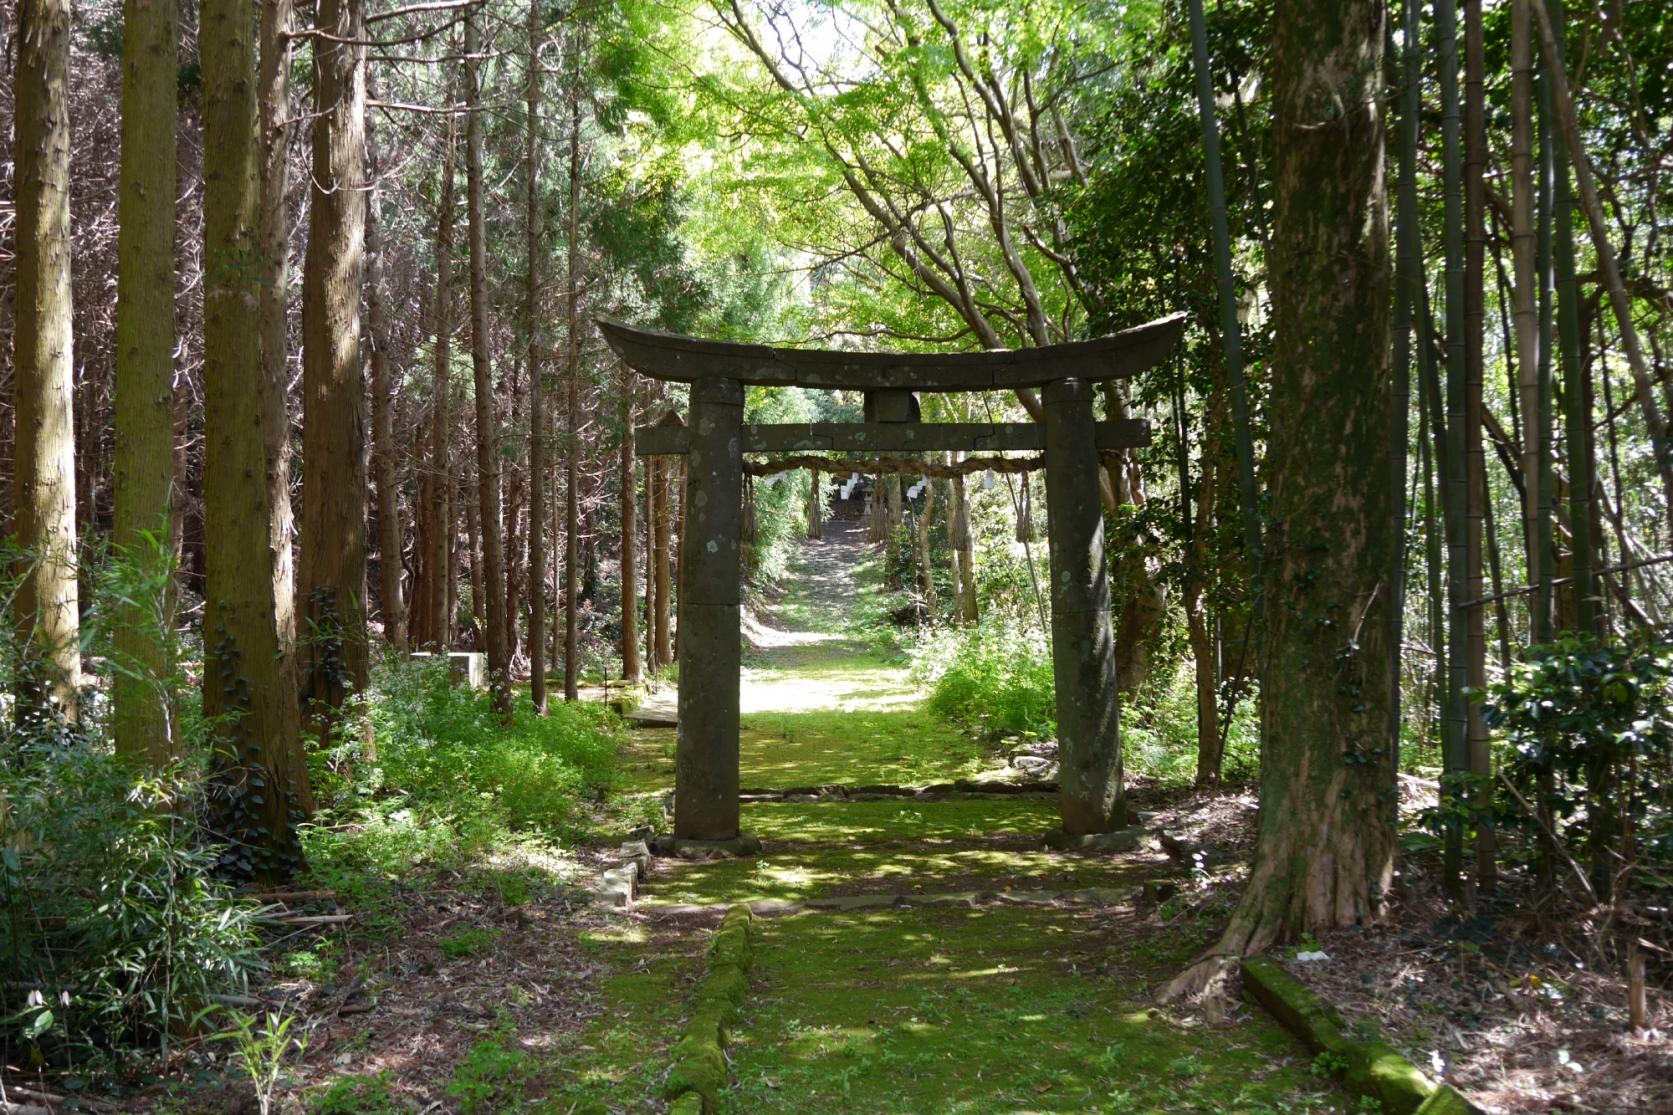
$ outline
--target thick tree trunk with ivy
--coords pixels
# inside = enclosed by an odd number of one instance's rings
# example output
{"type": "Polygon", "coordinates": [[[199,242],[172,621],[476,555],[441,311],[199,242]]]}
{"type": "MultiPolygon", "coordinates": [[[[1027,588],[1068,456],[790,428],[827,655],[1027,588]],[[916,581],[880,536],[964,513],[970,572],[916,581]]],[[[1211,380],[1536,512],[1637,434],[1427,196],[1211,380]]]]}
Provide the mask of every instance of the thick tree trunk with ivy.
{"type": "Polygon", "coordinates": [[[1381,103],[1384,5],[1377,0],[1340,0],[1325,11],[1301,0],[1281,0],[1275,12],[1274,166],[1276,209],[1271,261],[1275,345],[1270,412],[1274,417],[1267,461],[1272,527],[1268,539],[1267,665],[1262,676],[1263,754],[1259,837],[1247,889],[1223,937],[1208,957],[1169,986],[1174,994],[1192,990],[1217,970],[1220,957],[1251,954],[1301,933],[1375,921],[1384,911],[1395,849],[1394,745],[1389,730],[1398,648],[1391,645],[1389,555],[1401,542],[1398,505],[1386,448],[1394,423],[1390,358],[1390,284],[1381,103]]]}
{"type": "Polygon", "coordinates": [[[211,829],[227,844],[222,866],[234,876],[273,881],[290,876],[302,863],[294,824],[306,811],[307,782],[296,735],[296,694],[289,682],[276,624],[269,544],[270,509],[266,476],[262,376],[254,259],[257,254],[257,121],[249,8],[232,0],[207,0],[200,12],[200,44],[204,79],[205,339],[205,452],[204,475],[205,580],[203,701],[215,751],[210,796],[211,829]]]}
{"type": "Polygon", "coordinates": [[[501,460],[488,332],[487,255],[484,203],[482,95],[480,77],[478,16],[472,15],[465,23],[466,139],[467,209],[477,474],[477,519],[483,556],[481,593],[473,600],[481,622],[494,702],[502,717],[512,714],[506,635],[504,554],[501,521],[501,460]]]}
{"type": "Polygon", "coordinates": [[[342,42],[317,37],[313,43],[315,88],[309,230],[303,292],[303,521],[297,593],[302,696],[308,708],[309,726],[323,739],[341,722],[346,702],[367,686],[365,381],[362,363],[360,307],[366,203],[364,47],[355,44],[366,37],[361,0],[321,0],[317,21],[319,28],[342,42]]]}
{"type": "Polygon", "coordinates": [[[181,754],[167,681],[174,616],[172,521],[174,454],[173,440],[175,163],[177,18],[174,0],[127,0],[124,11],[123,93],[116,308],[115,473],[112,542],[135,576],[114,623],[116,669],[112,682],[114,739],[117,751],[159,767],[181,754]]]}
{"type": "Polygon", "coordinates": [[[31,713],[46,721],[78,719],[77,688],[81,683],[76,543],[72,331],[68,84],[71,6],[66,0],[22,0],[18,9],[16,80],[15,182],[16,186],[16,317],[14,329],[16,476],[15,532],[27,563],[12,603],[16,624],[34,652],[20,696],[20,717],[31,713]]]}

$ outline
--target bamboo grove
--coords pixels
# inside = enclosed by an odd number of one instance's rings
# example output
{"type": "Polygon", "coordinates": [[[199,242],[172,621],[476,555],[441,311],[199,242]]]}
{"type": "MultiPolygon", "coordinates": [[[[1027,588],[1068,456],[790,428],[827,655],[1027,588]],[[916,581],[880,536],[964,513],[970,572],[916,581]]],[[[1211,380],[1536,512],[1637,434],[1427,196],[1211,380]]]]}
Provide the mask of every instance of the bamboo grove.
{"type": "MultiPolygon", "coordinates": [[[[1362,871],[1359,896],[1299,910],[1273,900],[1240,916],[1233,951],[1380,910],[1394,855],[1396,772],[1440,774],[1430,827],[1455,896],[1489,892],[1522,854],[1504,846],[1514,814],[1532,831],[1534,869],[1603,900],[1631,883],[1647,817],[1666,816],[1666,747],[1616,740],[1517,767],[1505,740],[1542,738],[1537,689],[1592,670],[1597,686],[1654,687],[1673,590],[1673,445],[1669,433],[1673,282],[1662,179],[1673,164],[1673,14],[1653,2],[1533,0],[1337,5],[1379,29],[1352,69],[1356,160],[1322,183],[1329,150],[1281,168],[1308,48],[1305,5],[870,0],[838,5],[478,0],[439,3],[22,0],[8,7],[4,115],[12,125],[5,503],[19,574],[11,606],[31,652],[12,730],[52,734],[107,715],[117,749],[158,767],[184,756],[180,710],[156,679],[185,668],[201,685],[216,828],[234,874],[283,878],[299,864],[294,825],[312,812],[308,752],[343,745],[372,762],[363,699],[379,655],[480,649],[499,707],[579,698],[584,678],[640,678],[672,667],[677,651],[681,482],[673,459],[635,457],[634,425],[678,421],[685,401],[615,363],[590,322],[603,314],[693,335],[882,348],[1015,348],[1090,337],[1183,309],[1191,326],[1179,358],[1102,398],[1104,417],[1149,419],[1154,443],[1104,461],[1120,680],[1142,718],[1148,694],[1185,678],[1196,727],[1196,782],[1220,783],[1233,719],[1256,702],[1268,729],[1260,774],[1274,780],[1293,757],[1275,726],[1305,712],[1306,694],[1278,684],[1297,533],[1281,508],[1336,499],[1305,439],[1314,398],[1279,385],[1285,362],[1310,358],[1275,331],[1283,313],[1356,323],[1391,370],[1392,420],[1367,421],[1340,466],[1383,477],[1392,491],[1355,560],[1376,564],[1374,662],[1357,706],[1386,806],[1350,855],[1362,871]],[[1346,204],[1391,230],[1387,292],[1372,275],[1331,303],[1284,303],[1276,260],[1304,270],[1318,261],[1285,239],[1346,204]],[[88,604],[110,563],[163,591],[124,595],[108,653],[83,655],[88,604]]],[[[876,525],[917,623],[975,625],[991,614],[1031,624],[1039,476],[1024,460],[892,462],[873,488],[876,525]]],[[[832,487],[876,463],[822,458],[758,462],[744,522],[757,586],[778,575],[772,548],[792,531],[817,532],[832,487]]],[[[1025,393],[924,399],[926,421],[1030,420],[1040,403],[1025,393]]],[[[747,400],[752,419],[804,421],[856,413],[858,400],[762,390],[747,400]]],[[[1370,240],[1340,250],[1377,264],[1370,240]]]]}

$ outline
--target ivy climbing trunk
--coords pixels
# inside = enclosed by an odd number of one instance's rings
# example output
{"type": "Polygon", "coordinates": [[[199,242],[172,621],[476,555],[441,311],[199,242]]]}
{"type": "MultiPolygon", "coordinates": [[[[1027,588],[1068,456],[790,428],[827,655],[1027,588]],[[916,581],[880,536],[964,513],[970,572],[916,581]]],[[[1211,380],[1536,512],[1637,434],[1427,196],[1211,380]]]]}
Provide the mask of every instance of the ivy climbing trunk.
{"type": "Polygon", "coordinates": [[[364,18],[362,0],[321,0],[316,24],[332,38],[316,37],[313,43],[315,92],[308,246],[304,268],[303,311],[303,520],[297,590],[301,690],[310,728],[323,741],[340,725],[351,696],[364,691],[368,682],[365,410],[366,388],[362,363],[360,306],[366,209],[364,18]]]}
{"type": "Polygon", "coordinates": [[[72,5],[66,0],[21,0],[17,14],[15,99],[16,315],[14,328],[15,484],[15,534],[27,556],[13,604],[16,626],[32,650],[20,694],[19,720],[32,715],[47,723],[78,719],[78,688],[81,682],[76,539],[71,276],[69,66],[72,5]]]}
{"type": "Polygon", "coordinates": [[[117,751],[159,767],[181,754],[167,681],[171,666],[168,655],[174,627],[172,516],[173,475],[174,273],[177,19],[174,0],[129,0],[125,3],[117,280],[115,398],[115,473],[112,542],[138,580],[120,603],[114,628],[117,669],[112,683],[114,736],[117,751]]]}
{"type": "Polygon", "coordinates": [[[1276,7],[1273,48],[1275,220],[1270,261],[1274,339],[1271,413],[1275,415],[1267,459],[1272,527],[1268,537],[1267,663],[1261,675],[1263,757],[1258,841],[1247,889],[1218,946],[1169,987],[1175,995],[1195,988],[1217,971],[1222,956],[1248,955],[1300,933],[1374,921],[1384,910],[1395,848],[1393,743],[1389,712],[1399,651],[1390,640],[1390,553],[1401,545],[1396,492],[1385,449],[1394,427],[1390,343],[1390,280],[1381,111],[1384,4],[1379,0],[1338,0],[1325,11],[1307,0],[1280,0],[1276,7]]]}
{"type": "Polygon", "coordinates": [[[231,876],[269,881],[285,879],[302,864],[294,824],[309,808],[306,769],[298,742],[296,695],[277,628],[269,538],[270,527],[258,306],[250,262],[257,254],[257,127],[252,26],[247,6],[234,0],[207,0],[201,7],[199,37],[204,83],[205,318],[204,323],[204,713],[211,735],[213,758],[209,801],[212,832],[226,844],[221,865],[231,876]]]}

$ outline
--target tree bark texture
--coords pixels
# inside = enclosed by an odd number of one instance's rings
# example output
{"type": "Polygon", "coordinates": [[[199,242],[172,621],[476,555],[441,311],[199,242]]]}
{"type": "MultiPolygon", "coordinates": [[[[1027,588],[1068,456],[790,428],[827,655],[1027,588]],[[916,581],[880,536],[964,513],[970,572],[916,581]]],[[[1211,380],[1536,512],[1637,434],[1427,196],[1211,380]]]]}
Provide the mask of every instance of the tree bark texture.
{"type": "Polygon", "coordinates": [[[1279,0],[1274,33],[1275,224],[1271,250],[1274,336],[1272,413],[1307,421],[1275,421],[1267,460],[1274,537],[1269,537],[1268,648],[1262,680],[1263,754],[1259,838],[1248,887],[1216,953],[1245,955],[1302,932],[1371,921],[1384,911],[1395,848],[1393,743],[1387,734],[1398,648],[1390,645],[1388,556],[1402,541],[1385,445],[1393,427],[1389,351],[1389,269],[1381,112],[1384,7],[1379,0],[1342,0],[1325,10],[1302,0],[1279,0]]]}
{"type": "Polygon", "coordinates": [[[484,627],[484,644],[495,705],[502,716],[509,717],[512,709],[506,634],[504,553],[501,517],[501,462],[488,328],[487,255],[484,203],[482,95],[478,54],[480,50],[479,14],[472,14],[465,24],[467,219],[470,263],[470,297],[476,438],[478,521],[483,557],[483,590],[478,602],[484,627]]]}
{"type": "Polygon", "coordinates": [[[365,415],[366,391],[362,362],[360,308],[366,211],[364,46],[354,45],[365,38],[363,0],[321,0],[317,20],[319,28],[347,42],[314,39],[315,116],[313,122],[309,233],[303,292],[303,521],[297,593],[302,697],[309,710],[310,727],[323,741],[341,720],[346,701],[366,688],[368,677],[365,415]]]}
{"type": "Polygon", "coordinates": [[[622,381],[622,442],[620,448],[618,472],[620,508],[621,642],[623,678],[630,683],[637,683],[643,675],[640,654],[635,576],[638,561],[637,546],[637,498],[634,463],[635,448],[632,370],[624,363],[621,368],[622,381]]]}
{"type": "Polygon", "coordinates": [[[20,0],[17,13],[15,98],[16,316],[14,327],[15,491],[14,529],[27,563],[12,603],[16,625],[36,658],[26,666],[19,712],[47,721],[76,720],[81,679],[77,572],[71,279],[69,66],[72,5],[66,0],[20,0]]]}
{"type": "Polygon", "coordinates": [[[257,284],[258,132],[249,8],[235,0],[208,0],[201,8],[199,33],[204,82],[205,280],[204,655],[204,712],[212,733],[214,755],[210,797],[211,828],[227,844],[222,864],[234,875],[267,881],[288,878],[302,863],[294,822],[309,809],[306,768],[297,738],[297,704],[277,630],[271,556],[257,284]]]}
{"type": "Polygon", "coordinates": [[[372,464],[377,516],[379,599],[386,642],[395,653],[403,655],[407,652],[407,610],[403,592],[403,536],[393,421],[394,385],[390,361],[391,333],[385,297],[385,267],[375,149],[371,149],[371,132],[368,128],[369,159],[373,184],[369,192],[365,225],[366,277],[365,300],[369,357],[372,430],[372,464]]]}
{"type": "Polygon", "coordinates": [[[424,620],[423,634],[414,633],[414,642],[440,652],[451,646],[454,584],[453,554],[456,524],[452,498],[453,483],[450,458],[450,379],[452,320],[451,269],[455,215],[455,136],[451,115],[445,126],[435,249],[435,287],[432,308],[433,350],[427,442],[428,459],[420,483],[418,579],[423,603],[415,603],[414,616],[424,620]]]}
{"type": "MultiPolygon", "coordinates": [[[[578,579],[580,571],[578,550],[580,529],[579,505],[580,443],[579,437],[580,337],[579,286],[580,282],[579,235],[582,160],[580,136],[581,120],[580,76],[578,70],[571,74],[566,267],[566,313],[568,341],[566,376],[565,448],[564,673],[564,700],[578,700],[579,650],[578,579]]],[[[579,60],[579,40],[572,43],[572,55],[579,60]]]]}
{"type": "Polygon", "coordinates": [[[295,572],[293,548],[294,520],[290,490],[292,445],[288,316],[290,271],[289,146],[291,107],[289,78],[292,56],[293,0],[264,0],[260,3],[258,97],[260,140],[258,243],[260,276],[258,319],[261,347],[266,472],[270,505],[270,556],[278,630],[288,669],[296,669],[295,572]]]}
{"type": "Polygon", "coordinates": [[[125,0],[124,15],[123,91],[117,276],[113,544],[138,576],[141,591],[120,602],[114,628],[113,726],[116,750],[159,768],[181,753],[167,684],[174,618],[172,519],[174,454],[174,249],[176,178],[176,94],[177,18],[174,0],[125,0]]]}
{"type": "MultiPolygon", "coordinates": [[[[527,230],[525,286],[528,378],[530,402],[529,448],[530,480],[530,516],[528,542],[529,627],[528,636],[532,704],[539,715],[547,709],[546,600],[547,449],[544,318],[541,296],[543,228],[539,186],[542,146],[540,137],[542,5],[539,0],[530,0],[528,19],[527,126],[525,139],[526,213],[527,230]]],[[[624,616],[635,606],[624,586],[624,616]]],[[[624,567],[624,585],[631,586],[631,567],[624,567]]]]}

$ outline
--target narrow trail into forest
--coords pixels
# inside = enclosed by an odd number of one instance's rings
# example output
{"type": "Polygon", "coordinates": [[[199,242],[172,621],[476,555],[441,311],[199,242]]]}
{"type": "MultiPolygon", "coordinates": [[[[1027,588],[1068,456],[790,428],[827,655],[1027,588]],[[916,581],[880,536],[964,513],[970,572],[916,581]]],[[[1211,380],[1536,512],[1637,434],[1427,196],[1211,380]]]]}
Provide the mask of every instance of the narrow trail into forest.
{"type": "MultiPolygon", "coordinates": [[[[752,987],[729,1047],[732,1109],[742,1112],[1300,1111],[1341,1109],[1285,1034],[1262,1015],[1245,1015],[1218,1027],[1153,1009],[1147,992],[1205,944],[1198,929],[1171,928],[1142,905],[1143,882],[1169,873],[1165,858],[1143,850],[1117,857],[1049,853],[1039,839],[1055,823],[1056,803],[1049,795],[950,792],[918,797],[884,796],[879,784],[924,785],[998,776],[999,763],[930,710],[906,667],[868,644],[863,617],[881,578],[858,525],[837,521],[799,550],[787,595],[753,634],[743,684],[742,780],[745,788],[778,793],[743,805],[743,827],[765,843],[759,858],[656,862],[638,910],[593,942],[615,974],[605,982],[608,1006],[584,1044],[597,1063],[569,1093],[586,1111],[658,1111],[659,1072],[682,1018],[710,929],[728,905],[748,901],[757,908],[752,987]],[[649,1059],[636,1077],[619,1062],[630,1055],[649,1059]],[[807,792],[841,785],[848,794],[807,792]]],[[[641,733],[637,776],[648,789],[672,778],[672,731],[641,733]]]]}

